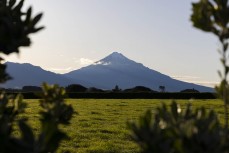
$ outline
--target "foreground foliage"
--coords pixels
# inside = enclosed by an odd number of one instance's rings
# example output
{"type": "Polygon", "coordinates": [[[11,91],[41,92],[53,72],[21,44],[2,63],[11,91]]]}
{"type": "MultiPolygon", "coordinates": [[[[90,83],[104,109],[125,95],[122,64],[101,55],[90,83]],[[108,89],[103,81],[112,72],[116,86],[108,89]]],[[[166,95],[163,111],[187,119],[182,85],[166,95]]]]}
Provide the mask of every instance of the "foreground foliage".
{"type": "Polygon", "coordinates": [[[159,152],[162,153],[195,153],[224,153],[228,152],[229,148],[228,139],[228,132],[220,123],[216,113],[212,110],[208,110],[204,107],[199,108],[193,111],[190,104],[187,105],[184,110],[174,101],[169,108],[164,104],[156,109],[156,113],[154,115],[149,109],[146,113],[140,120],[139,124],[133,123],[129,123],[130,128],[132,129],[133,135],[133,139],[140,145],[142,152],[146,153],[150,152],[155,153],[159,152]]]}
{"type": "MultiPolygon", "coordinates": [[[[65,95],[65,90],[57,85],[50,86],[44,83],[42,95],[43,99],[39,102],[42,108],[40,115],[41,129],[39,134],[36,137],[31,127],[27,124],[26,119],[28,118],[23,118],[17,119],[19,114],[23,112],[26,105],[25,104],[21,95],[17,95],[16,98],[12,96],[8,96],[4,93],[1,93],[0,100],[0,153],[40,153],[55,152],[59,146],[60,140],[67,138],[67,135],[59,129],[59,125],[68,125],[73,113],[73,109],[70,105],[66,105],[64,101],[65,95]],[[20,135],[18,138],[13,135],[15,125],[18,128],[20,135]]],[[[31,42],[29,35],[37,32],[44,28],[42,27],[36,27],[37,23],[41,20],[42,14],[39,14],[32,18],[32,10],[31,6],[26,12],[21,11],[24,4],[24,0],[16,1],[18,0],[0,0],[0,53],[8,55],[15,52],[19,54],[19,48],[23,46],[30,46],[31,42]]],[[[6,72],[6,65],[1,63],[3,59],[0,56],[0,83],[4,83],[6,81],[10,79],[10,77],[6,72]]]]}
{"type": "Polygon", "coordinates": [[[20,0],[19,2],[15,0],[1,0],[0,3],[0,51],[5,54],[9,54],[15,52],[19,53],[19,47],[24,46],[30,46],[31,42],[30,37],[29,39],[29,34],[35,33],[44,28],[42,27],[37,27],[37,23],[41,20],[42,14],[38,14],[34,17],[32,17],[32,7],[28,7],[27,11],[23,12],[22,9],[24,2],[24,0],[20,0]]]}
{"type": "Polygon", "coordinates": [[[191,21],[193,22],[193,26],[203,31],[212,33],[217,36],[222,46],[219,50],[221,57],[220,61],[221,61],[223,68],[223,72],[219,71],[219,75],[221,79],[220,85],[216,88],[220,97],[224,100],[224,117],[225,125],[221,125],[215,112],[215,111],[206,112],[206,108],[204,107],[192,112],[190,104],[186,107],[185,111],[181,111],[178,104],[173,102],[168,110],[164,105],[158,108],[156,114],[154,115],[149,111],[140,119],[139,124],[135,123],[128,123],[133,133],[132,138],[138,143],[141,148],[141,152],[148,153],[195,153],[229,153],[229,146],[228,142],[229,138],[229,113],[228,109],[229,99],[229,85],[227,80],[229,72],[228,58],[229,56],[228,50],[229,28],[229,0],[200,0],[192,4],[193,8],[193,12],[191,16],[191,21]]]}
{"type": "MultiPolygon", "coordinates": [[[[24,4],[24,0],[17,1],[15,0],[1,0],[0,3],[0,52],[7,55],[13,53],[19,53],[19,48],[22,46],[26,46],[24,47],[30,46],[31,43],[30,34],[35,33],[43,29],[45,27],[37,27],[37,25],[40,20],[42,16],[42,13],[38,14],[34,17],[32,17],[32,7],[30,7],[27,11],[23,12],[22,9],[24,4]]],[[[0,83],[3,83],[11,78],[6,72],[6,65],[2,63],[2,57],[0,57],[0,83]]]]}
{"type": "Polygon", "coordinates": [[[219,96],[223,99],[224,103],[225,111],[225,122],[226,120],[225,128],[229,129],[229,113],[228,109],[229,99],[229,86],[228,82],[229,66],[228,60],[229,54],[228,50],[229,28],[229,1],[227,0],[200,0],[200,1],[192,4],[193,6],[193,12],[191,18],[192,23],[193,21],[193,26],[205,32],[209,32],[213,34],[217,37],[220,42],[221,46],[222,47],[217,50],[220,54],[220,61],[222,65],[223,69],[223,71],[218,71],[221,81],[220,85],[215,88],[218,92],[219,96]]]}
{"type": "Polygon", "coordinates": [[[26,116],[18,120],[16,119],[19,114],[24,111],[25,105],[20,95],[15,99],[7,97],[3,94],[0,100],[0,152],[25,153],[40,153],[55,152],[57,149],[61,140],[68,137],[67,135],[59,129],[59,125],[65,125],[69,124],[69,120],[71,119],[73,113],[73,109],[71,106],[64,103],[65,93],[64,89],[61,88],[56,85],[52,86],[47,86],[49,85],[44,84],[43,89],[42,100],[40,100],[40,104],[42,108],[40,112],[41,130],[37,137],[34,134],[32,129],[26,122],[26,116]],[[12,125],[16,122],[18,124],[20,132],[20,137],[15,137],[13,134],[14,130],[12,125]]]}
{"type": "MultiPolygon", "coordinates": [[[[220,52],[222,56],[221,61],[224,68],[223,73],[219,73],[222,80],[221,84],[217,89],[224,101],[225,111],[225,128],[220,124],[216,115],[212,110],[207,114],[205,108],[192,112],[188,105],[183,114],[175,101],[171,106],[171,111],[167,110],[166,106],[159,107],[156,113],[153,121],[150,110],[140,121],[140,127],[136,124],[129,124],[133,132],[134,140],[139,143],[143,152],[157,152],[182,153],[186,152],[213,153],[217,152],[222,153],[229,152],[228,141],[228,108],[229,98],[228,94],[229,88],[227,78],[229,71],[227,60],[228,52],[227,54],[229,33],[228,27],[229,17],[229,11],[228,0],[199,0],[201,1],[193,4],[193,14],[192,19],[194,26],[204,31],[211,32],[217,35],[222,45],[220,52]]],[[[64,98],[65,90],[55,85],[51,86],[44,84],[42,96],[43,98],[40,102],[41,107],[40,116],[41,130],[35,135],[32,129],[26,122],[24,117],[17,119],[18,115],[24,110],[25,105],[20,94],[16,98],[8,97],[3,93],[0,99],[0,152],[29,153],[37,153],[56,152],[59,146],[60,141],[68,136],[61,131],[59,125],[68,125],[73,113],[73,107],[64,103],[64,98]],[[18,125],[20,134],[17,138],[14,134],[14,124],[18,125]]],[[[35,33],[44,27],[36,28],[36,25],[41,18],[42,14],[38,14],[35,18],[31,17],[32,11],[31,7],[26,12],[22,12],[23,0],[20,0],[18,4],[16,0],[2,0],[0,3],[0,52],[7,55],[14,52],[19,52],[19,47],[24,46],[30,46],[30,41],[29,34],[35,33]]],[[[4,82],[11,77],[5,71],[6,67],[4,64],[0,64],[0,83],[4,82]]],[[[115,142],[109,144],[107,152],[118,152],[122,149],[116,149],[115,142]]],[[[97,145],[88,152],[106,152],[105,150],[96,150],[97,145]]],[[[110,133],[117,134],[110,130],[102,130],[101,133],[110,133]]],[[[105,137],[106,141],[109,141],[109,137],[105,137]]],[[[97,112],[91,112],[91,114],[97,114],[97,112]]],[[[0,57],[0,62],[3,60],[0,57]]],[[[106,126],[111,123],[103,125],[106,126]]],[[[86,127],[88,126],[86,121],[86,127]]]]}

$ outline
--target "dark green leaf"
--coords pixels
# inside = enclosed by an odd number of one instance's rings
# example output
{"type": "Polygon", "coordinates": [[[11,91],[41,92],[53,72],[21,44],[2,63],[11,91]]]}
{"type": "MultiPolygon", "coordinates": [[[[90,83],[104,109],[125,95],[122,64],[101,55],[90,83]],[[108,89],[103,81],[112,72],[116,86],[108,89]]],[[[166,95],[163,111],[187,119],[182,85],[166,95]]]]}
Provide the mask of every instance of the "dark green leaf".
{"type": "Polygon", "coordinates": [[[11,8],[15,5],[16,1],[17,0],[10,0],[9,3],[9,7],[11,8]]]}
{"type": "Polygon", "coordinates": [[[39,14],[36,16],[35,17],[32,21],[32,25],[35,26],[40,20],[41,19],[43,14],[41,14],[43,13],[39,14]]]}
{"type": "Polygon", "coordinates": [[[32,11],[32,7],[28,7],[30,8],[27,10],[26,16],[25,23],[28,24],[30,23],[32,11]]]}
{"type": "Polygon", "coordinates": [[[32,147],[33,147],[35,139],[34,135],[32,131],[31,127],[30,127],[26,124],[24,120],[20,120],[19,122],[19,126],[22,134],[22,139],[32,147]]]}

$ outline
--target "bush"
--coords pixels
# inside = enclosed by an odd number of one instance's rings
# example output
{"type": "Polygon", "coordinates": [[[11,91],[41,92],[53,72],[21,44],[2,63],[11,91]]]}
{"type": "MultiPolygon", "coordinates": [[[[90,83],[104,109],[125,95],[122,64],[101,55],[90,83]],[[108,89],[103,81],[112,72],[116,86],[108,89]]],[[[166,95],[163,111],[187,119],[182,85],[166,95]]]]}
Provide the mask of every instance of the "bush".
{"type": "Polygon", "coordinates": [[[101,93],[106,92],[104,90],[93,87],[91,87],[87,89],[87,92],[92,93],[101,93]]]}
{"type": "Polygon", "coordinates": [[[38,153],[55,152],[58,148],[60,141],[69,137],[59,129],[59,125],[63,124],[64,125],[68,125],[73,113],[73,107],[64,103],[65,93],[64,89],[56,85],[50,86],[44,83],[43,88],[42,99],[40,100],[40,104],[42,108],[40,112],[40,116],[41,126],[40,134],[36,137],[33,132],[31,127],[26,123],[26,117],[19,120],[16,119],[19,114],[22,113],[26,105],[23,101],[21,96],[19,95],[14,99],[4,94],[0,97],[0,152],[25,153],[30,153],[34,152],[38,153]],[[13,126],[15,123],[19,126],[19,130],[21,134],[20,138],[13,136],[14,129],[13,126]]]}
{"type": "Polygon", "coordinates": [[[66,91],[69,92],[86,92],[87,90],[87,88],[81,85],[77,84],[70,84],[72,85],[68,85],[66,88],[66,91]]]}
{"type": "MultiPolygon", "coordinates": [[[[23,101],[23,97],[20,94],[15,97],[11,95],[6,95],[3,91],[0,97],[0,153],[40,153],[55,152],[58,148],[59,144],[62,140],[67,138],[67,135],[59,129],[59,125],[68,125],[73,113],[73,109],[71,105],[66,105],[64,101],[65,95],[65,90],[57,85],[50,86],[44,83],[43,87],[43,91],[41,95],[43,99],[40,102],[42,109],[40,113],[40,117],[41,127],[40,133],[36,137],[34,134],[31,127],[26,123],[26,118],[19,118],[18,115],[23,112],[26,105],[23,101]],[[13,133],[17,125],[20,133],[20,137],[15,137],[13,133]]],[[[22,8],[25,0],[15,1],[17,0],[0,0],[0,52],[7,55],[14,52],[18,53],[21,46],[30,46],[31,40],[30,42],[29,34],[38,32],[40,30],[44,28],[42,27],[37,28],[36,26],[43,14],[37,14],[34,18],[31,16],[32,12],[31,6],[26,12],[22,12],[22,8]]],[[[6,81],[11,78],[6,72],[6,65],[1,63],[3,59],[0,56],[0,84],[6,81]]]]}
{"type": "Polygon", "coordinates": [[[143,153],[216,153],[229,153],[229,120],[228,106],[229,102],[229,85],[227,80],[229,72],[228,58],[228,54],[229,24],[229,4],[228,0],[200,0],[199,2],[193,3],[193,13],[191,17],[194,27],[195,27],[206,32],[210,32],[214,34],[218,37],[222,47],[219,51],[221,58],[221,62],[223,66],[223,72],[219,71],[219,73],[221,80],[220,86],[216,88],[220,96],[224,102],[225,125],[220,124],[217,116],[213,110],[208,113],[204,107],[202,107],[193,112],[189,104],[183,112],[177,103],[173,102],[170,107],[170,111],[165,105],[163,105],[157,109],[154,115],[149,109],[144,116],[140,118],[139,124],[133,123],[128,124],[132,132],[132,137],[139,145],[143,153]]]}
{"type": "Polygon", "coordinates": [[[154,91],[153,91],[149,88],[142,86],[136,86],[136,87],[128,89],[125,89],[124,92],[156,92],[154,91]]]}
{"type": "Polygon", "coordinates": [[[193,89],[186,89],[179,92],[183,93],[201,93],[197,90],[193,89]]]}
{"type": "Polygon", "coordinates": [[[132,131],[132,137],[134,141],[138,143],[143,153],[208,153],[225,153],[229,151],[228,136],[228,131],[220,124],[217,116],[214,111],[207,112],[204,107],[200,108],[195,111],[193,111],[189,103],[184,111],[180,107],[176,102],[172,102],[169,110],[164,103],[161,107],[157,108],[156,112],[153,113],[152,111],[148,110],[143,117],[141,117],[138,124],[134,123],[127,123],[132,131]]]}

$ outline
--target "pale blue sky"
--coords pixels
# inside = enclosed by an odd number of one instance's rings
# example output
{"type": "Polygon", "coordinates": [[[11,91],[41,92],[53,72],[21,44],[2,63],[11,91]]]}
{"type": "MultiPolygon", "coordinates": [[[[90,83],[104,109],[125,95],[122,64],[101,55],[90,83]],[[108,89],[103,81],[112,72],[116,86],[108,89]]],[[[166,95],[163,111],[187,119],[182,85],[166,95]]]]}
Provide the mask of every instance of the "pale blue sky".
{"type": "Polygon", "coordinates": [[[85,66],[87,64],[100,59],[115,51],[119,52],[131,59],[141,63],[150,68],[180,79],[192,82],[210,85],[218,81],[217,71],[220,67],[219,60],[219,56],[216,50],[220,45],[216,37],[211,34],[204,33],[192,27],[190,20],[191,8],[191,0],[26,0],[26,4],[32,4],[35,12],[44,12],[44,16],[40,25],[45,25],[46,29],[39,33],[32,36],[33,43],[30,48],[22,48],[20,56],[12,55],[6,60],[23,63],[30,63],[58,73],[64,73],[85,66]]]}

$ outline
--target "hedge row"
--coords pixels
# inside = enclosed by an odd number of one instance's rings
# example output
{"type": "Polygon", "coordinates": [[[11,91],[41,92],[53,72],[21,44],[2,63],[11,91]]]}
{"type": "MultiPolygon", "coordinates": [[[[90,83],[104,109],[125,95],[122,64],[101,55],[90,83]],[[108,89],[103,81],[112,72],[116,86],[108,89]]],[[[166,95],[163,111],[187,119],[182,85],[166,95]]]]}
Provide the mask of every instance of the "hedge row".
{"type": "MultiPolygon", "coordinates": [[[[151,93],[143,92],[141,93],[67,93],[67,97],[65,98],[71,98],[82,99],[80,98],[87,99],[192,99],[190,98],[199,99],[216,99],[217,97],[215,93],[151,93]]],[[[24,93],[20,93],[24,96],[25,99],[38,99],[40,98],[39,94],[40,96],[39,92],[22,92],[24,93]]],[[[16,95],[18,93],[11,93],[9,94],[14,94],[16,95]]]]}

